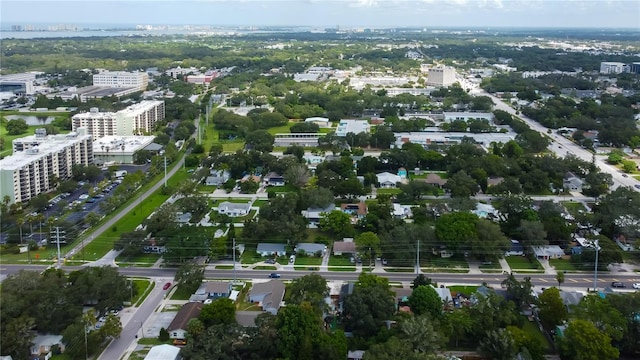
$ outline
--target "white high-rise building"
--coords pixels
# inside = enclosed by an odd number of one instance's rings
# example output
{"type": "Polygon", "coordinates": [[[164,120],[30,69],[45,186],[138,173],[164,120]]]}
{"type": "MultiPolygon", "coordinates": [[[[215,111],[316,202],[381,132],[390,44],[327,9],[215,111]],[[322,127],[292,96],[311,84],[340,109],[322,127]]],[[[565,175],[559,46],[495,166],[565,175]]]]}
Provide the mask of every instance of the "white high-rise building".
{"type": "Polygon", "coordinates": [[[99,112],[97,108],[93,108],[90,112],[77,114],[72,117],[72,130],[82,127],[87,128],[88,133],[92,135],[94,141],[105,136],[120,136],[139,135],[152,132],[154,130],[156,122],[164,120],[165,116],[165,112],[164,101],[158,100],[148,100],[128,107],[115,113],[111,112],[99,112]]]}
{"type": "Polygon", "coordinates": [[[39,194],[54,190],[58,182],[53,180],[63,181],[72,177],[72,166],[77,164],[88,165],[93,162],[93,152],[91,136],[86,133],[86,129],[79,128],[77,132],[57,135],[46,135],[45,129],[37,129],[36,134],[13,140],[14,154],[0,160],[0,198],[9,197],[11,203],[26,202],[39,194]]]}
{"type": "Polygon", "coordinates": [[[600,73],[607,74],[618,74],[624,72],[625,68],[625,64],[620,62],[601,62],[600,67],[600,73]]]}
{"type": "Polygon", "coordinates": [[[455,68],[447,66],[440,65],[428,69],[428,76],[426,84],[432,86],[449,86],[456,82],[456,73],[455,68]]]}
{"type": "Polygon", "coordinates": [[[135,88],[139,91],[145,91],[148,84],[148,74],[144,72],[125,72],[121,71],[115,72],[106,71],[93,75],[93,85],[96,86],[116,88],[135,88]]]}

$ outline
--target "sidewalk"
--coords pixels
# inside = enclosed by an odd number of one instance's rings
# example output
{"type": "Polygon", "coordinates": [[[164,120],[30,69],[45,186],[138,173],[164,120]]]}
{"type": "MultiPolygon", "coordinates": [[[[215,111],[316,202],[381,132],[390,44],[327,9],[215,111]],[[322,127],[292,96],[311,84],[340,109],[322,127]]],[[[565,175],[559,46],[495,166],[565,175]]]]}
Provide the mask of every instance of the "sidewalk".
{"type": "Polygon", "coordinates": [[[544,259],[538,259],[539,263],[541,264],[544,269],[544,273],[547,274],[554,275],[557,273],[555,269],[555,268],[550,265],[548,260],[544,259]]]}

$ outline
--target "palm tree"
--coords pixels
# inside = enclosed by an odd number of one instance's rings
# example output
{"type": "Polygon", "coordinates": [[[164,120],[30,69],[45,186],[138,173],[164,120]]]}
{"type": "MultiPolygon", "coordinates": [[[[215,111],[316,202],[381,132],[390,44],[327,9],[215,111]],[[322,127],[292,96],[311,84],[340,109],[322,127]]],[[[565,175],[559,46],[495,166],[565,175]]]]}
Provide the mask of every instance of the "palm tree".
{"type": "Polygon", "coordinates": [[[52,225],[55,223],[55,219],[53,217],[49,217],[47,220],[47,221],[49,228],[49,234],[51,234],[52,229],[52,225]]]}
{"type": "Polygon", "coordinates": [[[560,271],[562,272],[557,272],[556,277],[557,283],[558,281],[559,289],[561,285],[565,280],[565,276],[564,272],[560,271]]]}
{"type": "Polygon", "coordinates": [[[42,222],[43,222],[45,218],[43,213],[38,213],[36,217],[36,221],[38,221],[39,227],[39,231],[41,235],[42,233],[42,222]]]}
{"type": "Polygon", "coordinates": [[[24,223],[25,222],[23,218],[21,217],[20,217],[16,219],[16,224],[17,224],[19,228],[20,240],[20,241],[21,246],[23,242],[22,237],[22,226],[24,223]]]}

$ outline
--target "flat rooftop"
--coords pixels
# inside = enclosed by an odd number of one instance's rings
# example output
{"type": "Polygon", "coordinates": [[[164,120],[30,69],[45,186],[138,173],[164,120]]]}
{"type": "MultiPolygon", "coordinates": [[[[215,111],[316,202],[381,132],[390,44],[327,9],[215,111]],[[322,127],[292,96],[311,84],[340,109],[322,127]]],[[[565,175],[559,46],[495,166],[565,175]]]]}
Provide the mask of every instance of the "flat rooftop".
{"type": "Polygon", "coordinates": [[[0,161],[0,169],[5,170],[15,170],[23,167],[34,161],[38,160],[47,156],[48,154],[57,152],[62,150],[66,147],[86,138],[91,139],[91,135],[79,135],[74,132],[66,134],[48,135],[42,138],[38,138],[34,135],[14,140],[14,141],[31,142],[38,142],[37,151],[30,151],[31,149],[23,151],[14,152],[14,154],[5,158],[0,161]]]}
{"type": "Polygon", "coordinates": [[[93,150],[94,156],[112,154],[131,154],[150,145],[156,137],[153,136],[106,136],[93,141],[93,150]],[[124,151],[122,148],[124,145],[124,151]]]}
{"type": "Polygon", "coordinates": [[[64,96],[79,95],[86,96],[90,96],[103,97],[110,96],[126,91],[135,89],[135,87],[119,88],[112,88],[100,86],[89,86],[85,87],[82,87],[75,90],[70,90],[57,93],[54,95],[64,96]]]}

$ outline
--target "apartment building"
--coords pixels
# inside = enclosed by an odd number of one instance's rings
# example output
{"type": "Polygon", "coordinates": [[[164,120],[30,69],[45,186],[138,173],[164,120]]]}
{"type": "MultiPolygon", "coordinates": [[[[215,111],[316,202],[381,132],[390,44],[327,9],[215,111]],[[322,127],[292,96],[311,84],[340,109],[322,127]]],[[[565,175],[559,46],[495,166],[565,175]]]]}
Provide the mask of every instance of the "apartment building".
{"type": "Polygon", "coordinates": [[[607,74],[618,74],[624,72],[625,70],[626,65],[624,63],[618,62],[601,62],[600,65],[600,73],[607,74]]]}
{"type": "Polygon", "coordinates": [[[91,137],[84,128],[79,128],[76,132],[56,135],[47,135],[45,129],[37,129],[36,134],[13,140],[14,154],[0,160],[0,198],[9,197],[11,203],[26,202],[39,194],[54,190],[58,183],[53,180],[63,181],[72,177],[72,166],[77,164],[88,165],[93,162],[93,151],[91,137]]]}
{"type": "Polygon", "coordinates": [[[148,74],[144,72],[129,72],[119,71],[117,72],[105,71],[94,75],[93,76],[93,85],[101,87],[122,88],[135,88],[135,91],[145,91],[148,84],[148,74]]]}
{"type": "Polygon", "coordinates": [[[105,136],[118,136],[139,135],[152,132],[154,130],[156,122],[164,120],[165,116],[165,110],[164,101],[158,100],[147,100],[137,104],[132,105],[118,112],[101,112],[96,108],[90,109],[90,112],[77,114],[72,117],[72,128],[74,131],[78,128],[83,127],[87,128],[88,133],[92,135],[94,141],[105,136]]]}

